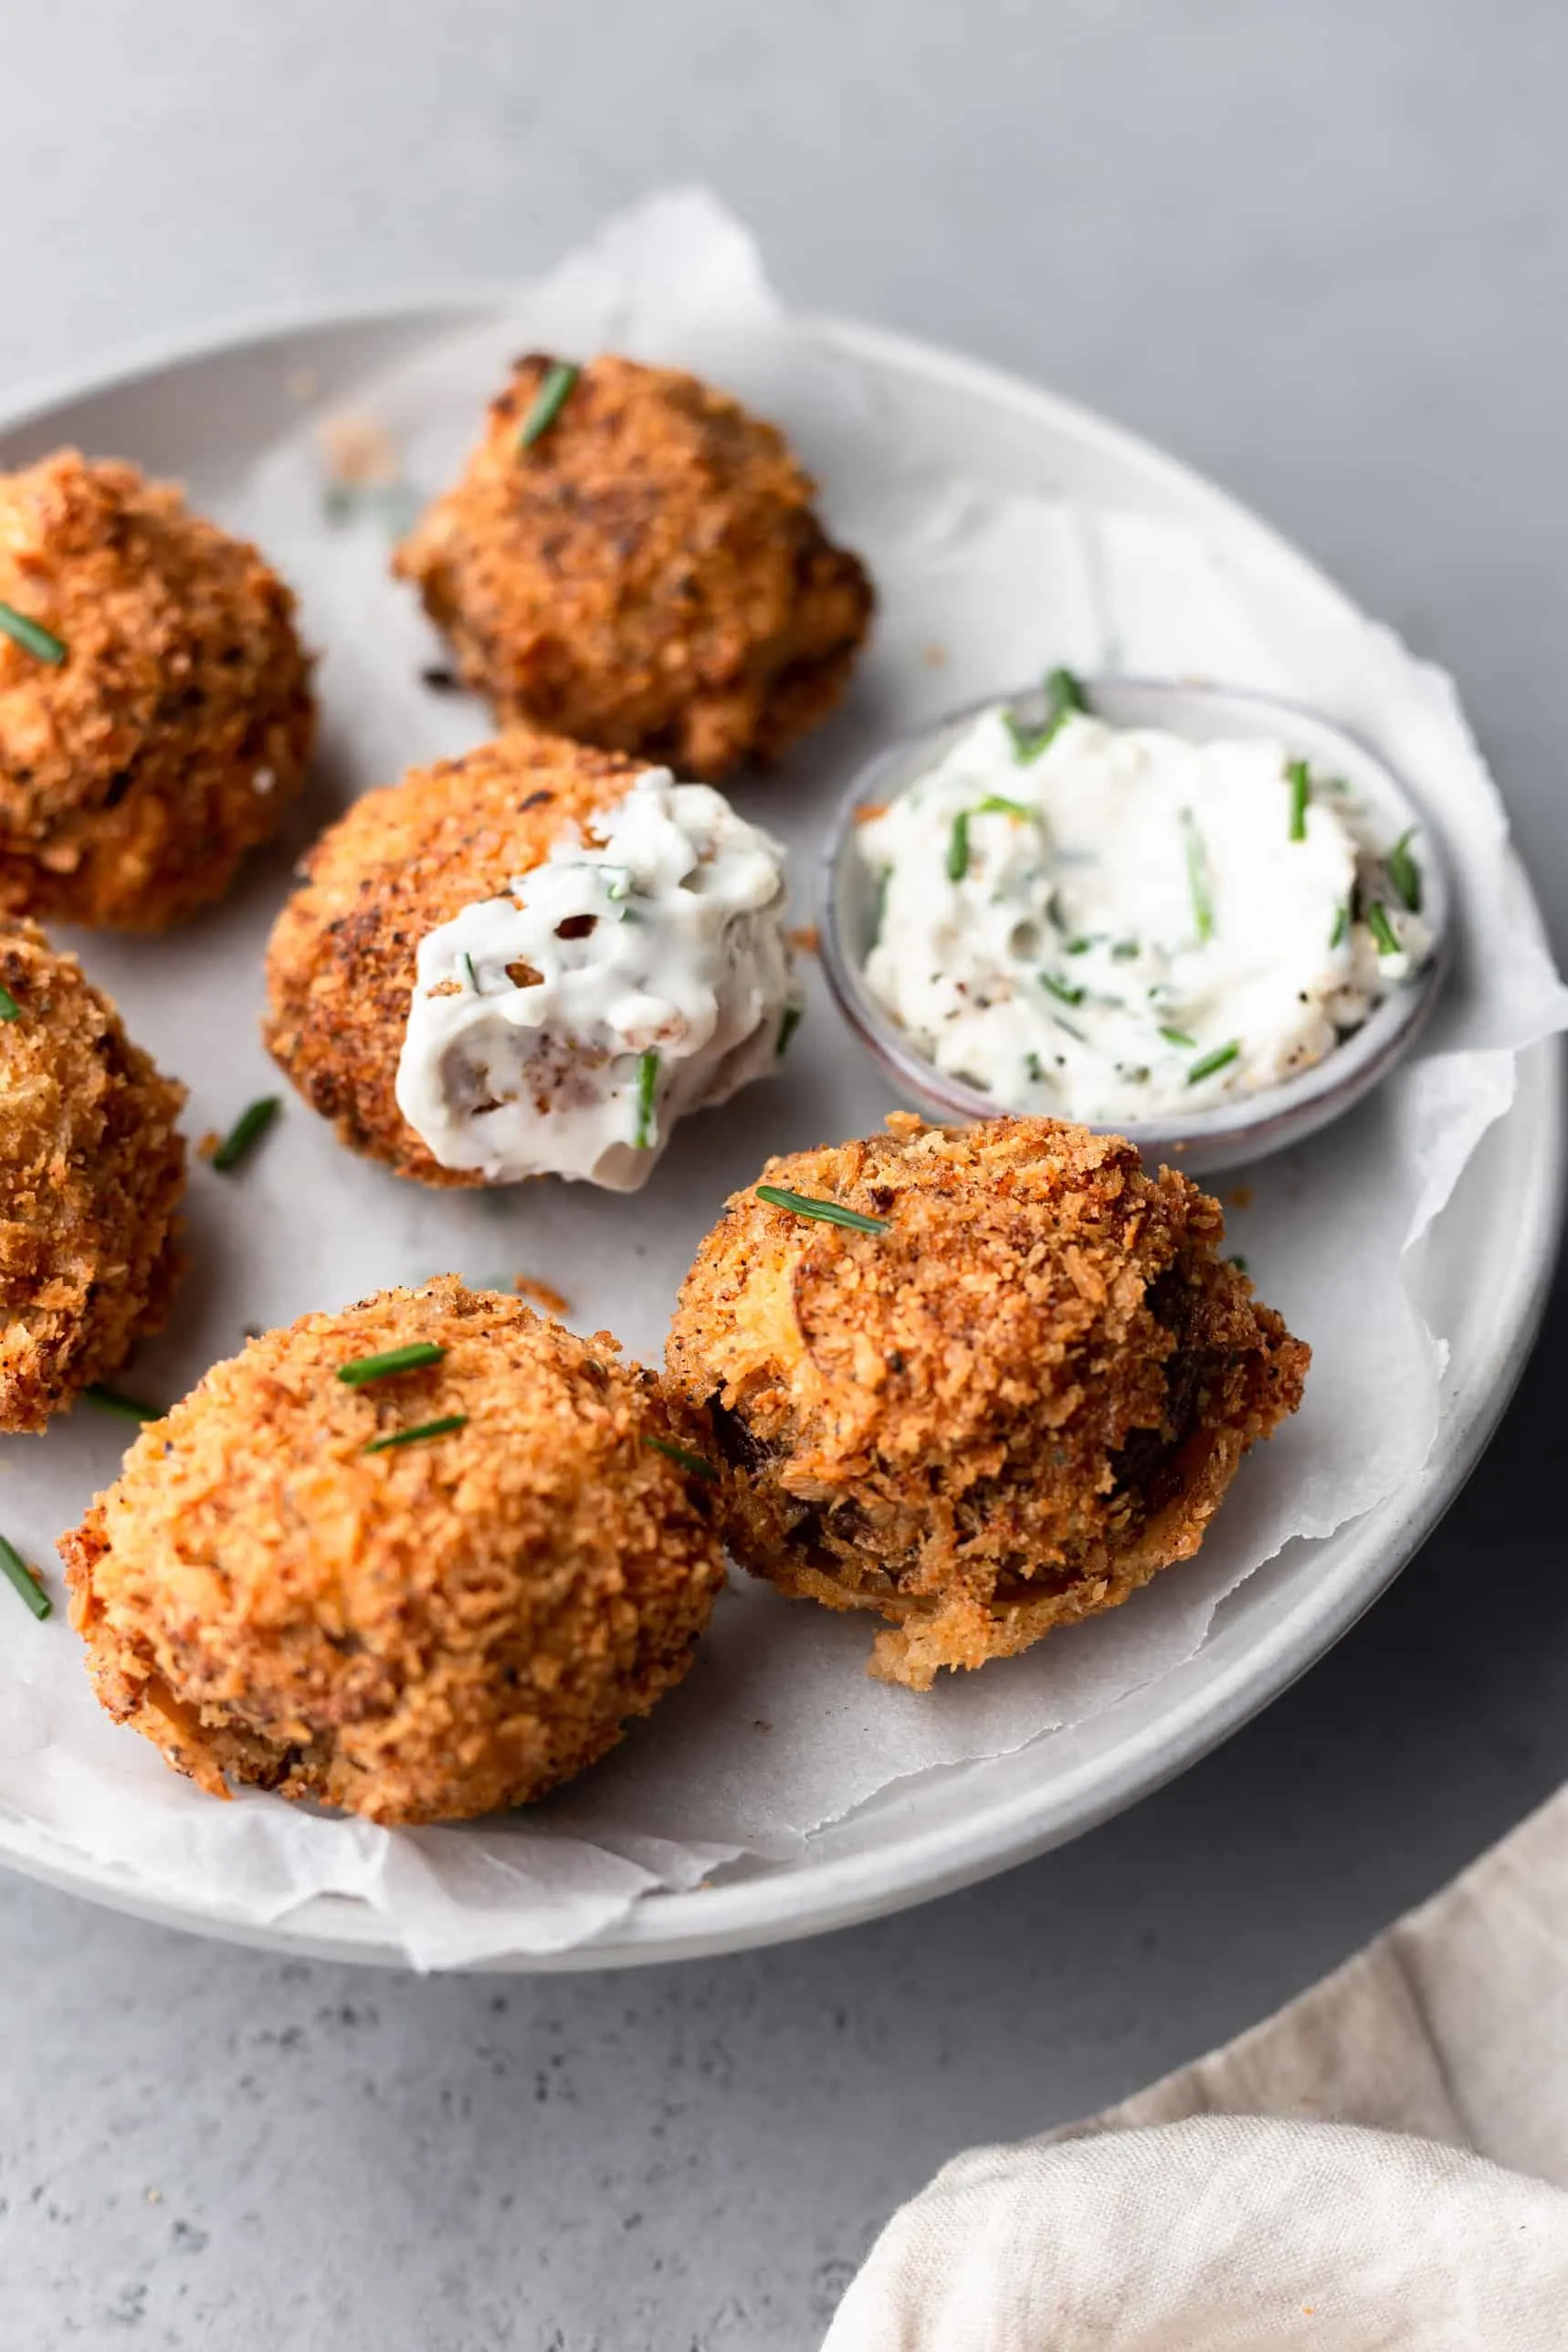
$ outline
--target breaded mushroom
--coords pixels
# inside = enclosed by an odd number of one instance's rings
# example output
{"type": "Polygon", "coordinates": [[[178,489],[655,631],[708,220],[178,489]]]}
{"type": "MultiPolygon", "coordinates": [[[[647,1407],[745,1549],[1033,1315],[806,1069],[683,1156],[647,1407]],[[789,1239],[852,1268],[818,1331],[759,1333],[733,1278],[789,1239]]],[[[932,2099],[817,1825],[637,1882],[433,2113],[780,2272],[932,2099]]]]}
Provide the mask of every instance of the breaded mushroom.
{"type": "Polygon", "coordinates": [[[518,726],[493,742],[361,797],[315,847],[274,929],[268,959],[267,1046],[301,1094],[351,1147],[429,1186],[495,1184],[552,1172],[630,1191],[644,1181],[677,1118],[773,1070],[793,983],[785,937],[782,850],[707,786],[684,786],[626,757],[518,726]]]}
{"type": "Polygon", "coordinates": [[[665,762],[685,774],[718,782],[742,762],[769,763],[838,703],[869,620],[873,591],[859,559],[829,542],[811,505],[816,490],[780,432],[695,376],[606,354],[574,373],[544,354],[530,354],[490,406],[488,430],[457,485],[431,505],[398,550],[395,568],[418,586],[429,615],[448,636],[464,680],[489,697],[500,719],[524,718],[582,740],[665,762]],[[538,422],[563,385],[570,387],[542,430],[538,422]]]}
{"type": "Polygon", "coordinates": [[[308,663],[295,634],[293,597],[254,548],[189,512],[177,487],[147,480],[132,466],[66,449],[0,480],[0,910],[121,930],[159,932],[226,893],[246,852],[272,837],[302,784],[315,722],[308,663]]]}
{"type": "Polygon", "coordinates": [[[684,1284],[668,1345],[668,1385],[693,1409],[711,1410],[724,1480],[724,1534],[740,1563],[792,1594],[886,1617],[869,1670],[879,1678],[926,1690],[942,1667],[972,1667],[1026,1649],[1051,1628],[1115,1606],[1165,1566],[1195,1553],[1246,1450],[1298,1407],[1310,1353],[1217,1250],[1224,1225],[1217,1203],[1171,1170],[1150,1178],[1127,1143],[1041,1118],[998,1119],[952,1131],[896,1113],[885,1135],[770,1161],[766,1184],[873,1220],[873,1229],[838,1225],[746,1191],[732,1197],[684,1284]]]}
{"type": "Polygon", "coordinates": [[[75,957],[53,951],[37,926],[24,922],[0,934],[0,1429],[37,1432],[87,1387],[115,1373],[137,1340],[163,1324],[181,1263],[174,1224],[185,1181],[184,1144],[174,1125],[185,1096],[127,1037],[112,1002],[89,983],[75,957]]]}
{"type": "Polygon", "coordinates": [[[598,1758],[685,1673],[723,1577],[704,1462],[686,1448],[653,1376],[619,1364],[607,1334],[585,1342],[508,1297],[471,1292],[448,1276],[270,1332],[208,1373],[195,1391],[139,1437],[117,1482],[60,1545],[95,1690],[108,1712],[153,1741],[172,1766],[218,1796],[231,1780],[329,1803],[387,1824],[458,1819],[531,1800],[598,1758]],[[343,1367],[408,1348],[426,1360],[356,1385],[339,1376],[343,1367]]]}

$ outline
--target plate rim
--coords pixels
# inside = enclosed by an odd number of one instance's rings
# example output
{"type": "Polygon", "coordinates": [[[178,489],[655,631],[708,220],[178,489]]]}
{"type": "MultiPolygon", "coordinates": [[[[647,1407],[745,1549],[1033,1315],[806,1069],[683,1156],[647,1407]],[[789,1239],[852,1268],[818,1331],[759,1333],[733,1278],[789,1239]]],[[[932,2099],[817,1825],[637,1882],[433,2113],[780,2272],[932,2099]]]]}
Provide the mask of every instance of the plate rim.
{"type": "MultiPolygon", "coordinates": [[[[995,1802],[979,1818],[938,1825],[892,1840],[883,1851],[806,1862],[795,1871],[648,1895],[601,1937],[560,1952],[498,1955],[454,1972],[507,1974],[573,1972],[711,1956],[811,1936],[891,1913],[977,1883],[1096,1828],[1210,1754],[1323,1656],[1394,1580],[1441,1519],[1479,1461],[1518,1384],[1542,1318],[1564,1217],[1566,1058],[1563,1039],[1544,1039],[1517,1054],[1515,1093],[1501,1121],[1526,1121],[1538,1165],[1504,1283],[1490,1295],[1475,1374],[1445,1402],[1440,1443],[1402,1493],[1352,1524],[1332,1576],[1258,1642],[1119,1750],[995,1802]],[[1089,1778],[1094,1789],[1074,1802],[1075,1781],[1089,1778]]],[[[24,429],[60,407],[127,389],[152,376],[293,338],[477,319],[507,306],[514,288],[449,284],[401,296],[282,306],[121,344],[93,367],[56,371],[22,385],[0,405],[0,436],[24,429]]],[[[1134,431],[1023,375],[893,329],[815,314],[800,323],[844,354],[948,381],[1089,442],[1187,498],[1195,492],[1344,617],[1360,607],[1314,561],[1229,490],[1134,431]]],[[[409,1956],[370,1907],[344,1895],[321,1895],[263,1925],[137,1887],[108,1862],[64,1854],[27,1823],[0,1813],[0,1862],[21,1874],[132,1916],[229,1942],[302,1956],[409,1969],[409,1956]]],[[[1539,924],[1539,905],[1515,856],[1521,886],[1539,924]]]]}

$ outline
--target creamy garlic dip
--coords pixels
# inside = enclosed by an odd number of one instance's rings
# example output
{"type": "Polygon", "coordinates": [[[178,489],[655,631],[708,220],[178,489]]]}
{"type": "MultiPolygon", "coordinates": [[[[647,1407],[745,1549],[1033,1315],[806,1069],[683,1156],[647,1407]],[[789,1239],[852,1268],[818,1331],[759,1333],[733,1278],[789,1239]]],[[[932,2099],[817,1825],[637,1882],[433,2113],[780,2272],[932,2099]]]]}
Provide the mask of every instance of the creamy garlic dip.
{"type": "Polygon", "coordinates": [[[1420,867],[1408,840],[1376,842],[1348,787],[1308,773],[1274,740],[1190,742],[1158,729],[1119,730],[1076,711],[1033,738],[999,708],[980,717],[934,769],[858,829],[858,843],[883,893],[865,982],[925,1060],[1012,1109],[1101,1123],[1200,1111],[1282,1082],[1321,1060],[1424,962],[1432,943],[1420,916],[1420,867]]]}
{"type": "Polygon", "coordinates": [[[796,1007],[784,924],[784,851],[766,833],[741,819],[719,792],[655,769],[639,775],[622,801],[595,817],[591,841],[574,825],[542,864],[509,881],[507,894],[471,904],[422,939],[396,1084],[398,1108],[442,1166],[474,1170],[496,1185],[548,1173],[629,1192],[644,1184],[680,1115],[729,1096],[777,1064],[796,1007]]]}

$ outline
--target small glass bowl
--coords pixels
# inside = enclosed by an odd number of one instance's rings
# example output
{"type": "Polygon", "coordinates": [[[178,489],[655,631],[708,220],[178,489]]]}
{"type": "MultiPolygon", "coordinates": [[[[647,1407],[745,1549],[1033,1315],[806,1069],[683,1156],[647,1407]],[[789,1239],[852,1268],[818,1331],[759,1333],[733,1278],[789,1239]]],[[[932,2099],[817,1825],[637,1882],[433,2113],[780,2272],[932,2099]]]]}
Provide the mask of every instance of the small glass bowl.
{"type": "MultiPolygon", "coordinates": [[[[1446,862],[1432,825],[1393,771],[1357,739],[1310,712],[1262,694],[1196,682],[1109,678],[1081,681],[1092,713],[1116,727],[1156,727],[1195,742],[1275,737],[1317,773],[1343,778],[1391,841],[1413,827],[1423,883],[1422,917],[1432,937],[1426,963],[1320,1062],[1288,1081],[1205,1111],[1144,1122],[1089,1122],[1099,1132],[1124,1134],[1148,1160],[1174,1159],[1188,1172],[1215,1172],[1259,1159],[1318,1131],[1360,1101],[1409,1049],[1436,999],[1452,952],[1452,901],[1446,862]]],[[[834,822],[819,875],[820,957],[842,1015],[900,1094],[934,1122],[958,1124],[1006,1114],[1012,1106],[934,1068],[868,988],[863,973],[877,916],[875,879],[856,849],[861,809],[889,804],[936,765],[979,714],[1004,702],[1026,724],[1041,724],[1048,713],[1044,692],[1035,688],[1015,696],[987,698],[879,753],[858,771],[834,822]]]]}

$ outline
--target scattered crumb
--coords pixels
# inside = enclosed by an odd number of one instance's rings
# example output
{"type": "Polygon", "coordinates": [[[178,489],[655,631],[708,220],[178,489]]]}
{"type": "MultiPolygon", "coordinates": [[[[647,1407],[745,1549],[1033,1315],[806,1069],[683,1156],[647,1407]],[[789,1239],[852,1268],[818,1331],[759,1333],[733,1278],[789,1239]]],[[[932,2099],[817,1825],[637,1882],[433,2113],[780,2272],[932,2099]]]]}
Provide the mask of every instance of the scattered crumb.
{"type": "Polygon", "coordinates": [[[345,487],[361,488],[395,485],[401,477],[400,453],[391,435],[377,420],[366,414],[344,411],[325,418],[317,431],[328,480],[345,487]]]}
{"type": "Polygon", "coordinates": [[[817,925],[806,924],[788,930],[786,936],[789,945],[798,953],[814,955],[819,952],[819,938],[817,925]]]}
{"type": "Polygon", "coordinates": [[[754,1728],[763,1733],[770,1733],[773,1727],[770,1721],[763,1719],[754,1719],[754,1728]]]}
{"type": "Polygon", "coordinates": [[[1226,1206],[1238,1210],[1245,1210],[1252,1206],[1255,1196],[1253,1187],[1249,1184],[1241,1184],[1233,1188],[1224,1196],[1226,1206]]]}
{"type": "Polygon", "coordinates": [[[563,1318],[570,1310],[570,1302],[563,1294],[543,1281],[523,1274],[516,1274],[510,1287],[516,1295],[528,1299],[552,1315],[563,1318]]]}
{"type": "Polygon", "coordinates": [[[220,1147],[223,1138],[218,1131],[208,1129],[201,1136],[196,1145],[197,1155],[204,1161],[210,1161],[220,1147]]]}
{"type": "Polygon", "coordinates": [[[163,2193],[160,2189],[153,2188],[148,2188],[144,2193],[146,2201],[151,2204],[156,2205],[163,2202],[163,2193]]]}
{"type": "Polygon", "coordinates": [[[872,822],[886,814],[888,804],[868,803],[858,805],[853,813],[854,822],[858,826],[872,822]]]}
{"type": "Polygon", "coordinates": [[[920,657],[923,666],[929,669],[937,669],[944,666],[948,659],[947,649],[942,644],[933,642],[923,647],[920,657]]]}
{"type": "Polygon", "coordinates": [[[314,369],[298,368],[289,373],[286,380],[286,389],[289,398],[300,403],[306,403],[317,397],[321,388],[320,377],[314,369]]]}
{"type": "Polygon", "coordinates": [[[461,691],[461,680],[454,671],[446,667],[433,666],[422,670],[420,673],[421,682],[430,690],[444,693],[461,691]]]}

